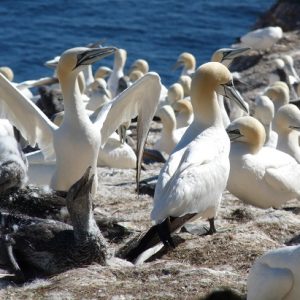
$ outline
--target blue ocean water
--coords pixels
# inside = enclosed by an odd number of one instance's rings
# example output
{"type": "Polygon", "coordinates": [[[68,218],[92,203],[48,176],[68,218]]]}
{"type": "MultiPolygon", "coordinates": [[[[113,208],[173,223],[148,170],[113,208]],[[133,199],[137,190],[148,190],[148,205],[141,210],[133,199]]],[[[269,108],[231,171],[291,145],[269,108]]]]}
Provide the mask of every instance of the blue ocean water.
{"type": "MultiPolygon", "coordinates": [[[[176,81],[180,71],[175,72],[171,70],[179,54],[184,51],[192,52],[197,57],[197,65],[209,60],[212,52],[221,47],[230,46],[240,36],[249,31],[257,18],[275,2],[274,0],[259,0],[243,1],[221,0],[93,0],[80,1],[68,0],[35,1],[18,1],[2,0],[0,7],[1,26],[0,31],[1,42],[0,53],[0,65],[6,65],[14,69],[16,82],[52,75],[52,71],[42,65],[47,60],[61,54],[64,50],[76,46],[82,46],[100,39],[105,40],[105,45],[111,45],[126,49],[128,54],[127,67],[137,58],[143,58],[149,61],[151,70],[158,72],[161,76],[164,84],[169,85],[176,81]]],[[[112,66],[112,58],[105,58],[101,64],[112,66]]]]}

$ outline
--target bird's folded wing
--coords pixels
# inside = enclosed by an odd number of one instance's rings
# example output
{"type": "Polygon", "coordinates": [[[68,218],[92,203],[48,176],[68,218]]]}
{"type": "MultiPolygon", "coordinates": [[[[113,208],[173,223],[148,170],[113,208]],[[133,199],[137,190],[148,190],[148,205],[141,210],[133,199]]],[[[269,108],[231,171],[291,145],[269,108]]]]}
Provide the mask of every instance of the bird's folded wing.
{"type": "Polygon", "coordinates": [[[138,116],[137,136],[137,165],[138,171],[137,176],[137,180],[139,180],[139,173],[143,149],[150,126],[152,120],[158,104],[161,88],[161,84],[159,75],[153,72],[149,72],[116,97],[110,102],[103,106],[95,122],[99,126],[101,133],[101,147],[105,144],[109,136],[123,123],[129,121],[137,116],[138,116]]]}
{"type": "Polygon", "coordinates": [[[21,133],[27,140],[32,147],[37,143],[43,152],[46,159],[52,159],[55,155],[53,147],[53,133],[57,126],[51,122],[43,112],[32,102],[27,98],[16,88],[0,73],[0,96],[1,116],[7,118],[21,133]]]}
{"type": "Polygon", "coordinates": [[[265,175],[264,178],[268,184],[272,186],[275,190],[286,192],[296,193],[296,194],[300,195],[300,180],[299,182],[300,174],[300,165],[298,164],[290,164],[276,168],[270,168],[266,169],[265,175]]]}

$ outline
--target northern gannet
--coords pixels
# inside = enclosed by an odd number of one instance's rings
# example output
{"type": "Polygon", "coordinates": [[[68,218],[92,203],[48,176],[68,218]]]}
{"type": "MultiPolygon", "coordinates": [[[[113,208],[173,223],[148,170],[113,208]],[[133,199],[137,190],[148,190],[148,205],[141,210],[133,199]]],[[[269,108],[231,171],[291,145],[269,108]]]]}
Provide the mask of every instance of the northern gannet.
{"type": "Polygon", "coordinates": [[[65,111],[63,124],[59,127],[52,123],[34,104],[11,85],[9,81],[0,75],[0,96],[2,103],[6,105],[8,117],[27,139],[33,147],[37,142],[47,160],[56,160],[56,169],[49,185],[56,190],[67,191],[73,183],[80,178],[88,166],[92,166],[92,172],[95,176],[93,192],[97,189],[97,174],[96,170],[99,147],[104,145],[109,137],[117,128],[122,123],[138,115],[138,143],[137,147],[138,169],[140,169],[140,161],[143,147],[148,129],[157,105],[158,97],[160,90],[160,83],[159,76],[155,73],[149,73],[142,78],[125,91],[118,97],[104,106],[96,118],[95,122],[91,122],[84,108],[77,82],[77,75],[87,64],[91,64],[114,52],[116,48],[105,48],[93,49],[81,47],[69,49],[63,53],[58,63],[57,72],[63,94],[65,111]]]}
{"type": "Polygon", "coordinates": [[[111,100],[111,94],[109,90],[107,89],[107,85],[106,81],[102,78],[96,78],[94,82],[88,86],[85,92],[89,99],[89,100],[86,105],[86,109],[95,111],[98,108],[111,100]]]}
{"type": "Polygon", "coordinates": [[[187,128],[188,127],[177,129],[176,128],[176,119],[175,114],[173,108],[169,105],[165,105],[159,110],[158,115],[160,117],[163,127],[161,131],[159,139],[154,143],[153,149],[170,154],[173,150],[182,137],[187,128]]]}
{"type": "Polygon", "coordinates": [[[178,82],[179,83],[182,85],[184,92],[184,97],[189,97],[190,95],[191,84],[191,80],[192,80],[190,76],[186,75],[183,75],[179,77],[178,82]]]}
{"type": "Polygon", "coordinates": [[[171,85],[168,90],[167,95],[168,104],[172,105],[177,101],[183,99],[184,95],[184,91],[182,85],[178,83],[175,83],[171,85]]]}
{"type": "Polygon", "coordinates": [[[188,128],[160,172],[155,191],[153,207],[151,218],[156,225],[149,230],[140,241],[139,245],[127,254],[127,259],[136,263],[140,263],[156,252],[163,245],[157,241],[157,233],[165,245],[174,246],[170,234],[179,228],[187,221],[196,217],[202,217],[210,220],[210,233],[215,232],[214,221],[229,174],[229,158],[230,142],[223,125],[222,119],[217,99],[216,92],[226,96],[239,103],[246,111],[247,109],[244,102],[233,86],[232,75],[226,67],[216,62],[211,62],[202,65],[195,73],[192,79],[191,96],[194,113],[194,121],[188,128]],[[154,252],[152,246],[156,248],[154,252]]]}
{"type": "Polygon", "coordinates": [[[128,74],[128,75],[130,78],[130,74],[134,71],[139,71],[145,74],[148,72],[149,72],[149,65],[147,61],[143,59],[138,59],[134,61],[130,67],[128,74]]]}
{"type": "Polygon", "coordinates": [[[283,37],[283,32],[280,26],[272,27],[274,26],[270,26],[268,27],[262,28],[249,32],[241,37],[240,39],[241,43],[237,45],[240,46],[245,47],[249,47],[256,50],[266,50],[272,47],[277,41],[283,37]]]}
{"type": "Polygon", "coordinates": [[[66,197],[66,203],[72,226],[62,222],[20,215],[4,213],[0,213],[1,224],[0,227],[6,228],[5,233],[6,245],[1,247],[6,248],[9,260],[19,278],[16,279],[28,279],[25,272],[27,266],[29,266],[31,271],[35,270],[34,274],[53,275],[75,267],[88,265],[95,262],[101,265],[106,265],[108,252],[107,244],[94,219],[92,209],[93,202],[91,190],[93,183],[93,173],[89,167],[81,178],[70,187],[66,197]]]}
{"type": "Polygon", "coordinates": [[[144,74],[143,72],[142,74],[142,72],[138,70],[133,70],[135,71],[130,72],[129,77],[130,82],[132,83],[141,78],[144,74]]]}
{"type": "Polygon", "coordinates": [[[280,107],[284,105],[289,103],[290,97],[289,93],[289,89],[286,83],[282,81],[279,81],[275,82],[264,91],[264,95],[268,96],[273,102],[274,103],[275,113],[276,115],[276,113],[280,107]]]}
{"type": "Polygon", "coordinates": [[[20,147],[14,137],[8,134],[5,135],[6,128],[4,128],[4,132],[1,128],[0,145],[0,191],[1,193],[12,187],[22,187],[26,184],[28,179],[27,174],[28,165],[27,167],[27,161],[20,147]]]}
{"type": "Polygon", "coordinates": [[[291,104],[286,104],[279,109],[276,114],[274,121],[275,122],[278,135],[277,149],[286,153],[287,153],[297,160],[297,162],[300,163],[300,150],[299,141],[300,119],[300,111],[295,105],[291,104]]]}
{"type": "Polygon", "coordinates": [[[247,282],[247,300],[296,300],[300,299],[300,245],[288,246],[272,250],[267,252],[257,259],[250,270],[247,282]]]}
{"type": "Polygon", "coordinates": [[[120,78],[124,77],[124,71],[123,71],[126,61],[127,57],[127,53],[126,50],[122,49],[118,49],[115,53],[114,58],[113,70],[108,79],[107,85],[110,92],[111,92],[112,98],[114,98],[117,94],[119,86],[119,82],[120,78]]]}
{"type": "Polygon", "coordinates": [[[272,123],[274,116],[274,105],[272,101],[266,96],[262,95],[260,95],[255,98],[255,111],[253,116],[261,122],[265,129],[266,134],[266,138],[264,146],[270,147],[272,148],[276,148],[278,139],[278,134],[273,130],[272,129],[272,123]]]}
{"type": "Polygon", "coordinates": [[[110,74],[111,76],[112,71],[113,70],[108,67],[104,66],[100,66],[95,73],[94,76],[95,79],[100,78],[104,79],[109,78],[110,74]]]}
{"type": "Polygon", "coordinates": [[[181,75],[189,75],[189,76],[195,72],[196,64],[196,60],[193,54],[186,52],[184,52],[179,55],[179,56],[174,67],[174,69],[179,69],[177,68],[182,67],[182,70],[181,75]]]}
{"type": "Polygon", "coordinates": [[[193,109],[192,105],[190,101],[186,99],[182,99],[177,101],[173,104],[173,108],[175,112],[176,118],[176,129],[189,126],[192,123],[193,119],[193,109]]]}
{"type": "Polygon", "coordinates": [[[297,174],[300,174],[300,166],[294,158],[283,152],[273,148],[267,147],[263,147],[266,135],[263,125],[253,117],[248,116],[237,119],[228,126],[227,131],[232,141],[230,153],[230,171],[227,188],[230,192],[246,203],[262,208],[278,207],[287,201],[296,198],[300,196],[300,184],[297,174]]]}

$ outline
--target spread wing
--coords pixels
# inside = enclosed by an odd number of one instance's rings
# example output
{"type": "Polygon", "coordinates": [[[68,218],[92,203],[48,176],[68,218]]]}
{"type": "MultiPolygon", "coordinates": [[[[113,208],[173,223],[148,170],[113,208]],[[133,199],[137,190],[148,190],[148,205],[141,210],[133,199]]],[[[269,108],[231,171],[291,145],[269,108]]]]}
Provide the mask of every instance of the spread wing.
{"type": "Polygon", "coordinates": [[[57,126],[51,122],[43,112],[33,103],[27,98],[16,88],[0,73],[0,91],[1,115],[9,120],[21,133],[27,140],[32,147],[37,143],[43,152],[46,159],[52,159],[55,155],[53,147],[53,133],[57,126]]]}
{"type": "Polygon", "coordinates": [[[137,183],[139,180],[142,154],[147,135],[150,128],[150,125],[157,107],[160,95],[161,87],[160,77],[157,73],[149,72],[116,97],[110,102],[104,105],[97,117],[95,123],[100,128],[101,134],[101,147],[105,144],[109,136],[122,124],[138,116],[137,135],[137,183]]]}

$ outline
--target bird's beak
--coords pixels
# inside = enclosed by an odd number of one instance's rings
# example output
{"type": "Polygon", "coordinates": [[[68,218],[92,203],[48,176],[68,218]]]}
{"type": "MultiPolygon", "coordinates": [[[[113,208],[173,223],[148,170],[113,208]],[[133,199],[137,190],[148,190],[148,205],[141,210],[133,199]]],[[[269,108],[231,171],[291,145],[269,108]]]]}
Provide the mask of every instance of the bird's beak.
{"type": "Polygon", "coordinates": [[[227,133],[229,137],[231,142],[232,142],[239,138],[243,136],[238,129],[230,129],[230,125],[226,130],[227,133]]]}
{"type": "Polygon", "coordinates": [[[237,57],[241,55],[242,54],[244,54],[250,50],[252,48],[246,47],[242,48],[232,49],[229,49],[223,53],[223,57],[222,61],[227,60],[232,60],[237,57]]]}
{"type": "Polygon", "coordinates": [[[300,131],[300,126],[291,126],[293,125],[289,126],[290,129],[294,129],[295,130],[300,131]]]}
{"type": "Polygon", "coordinates": [[[172,70],[174,71],[178,69],[178,68],[182,66],[183,62],[180,60],[179,60],[173,65],[172,70]]]}
{"type": "Polygon", "coordinates": [[[81,65],[89,65],[94,63],[105,57],[114,53],[117,49],[118,48],[112,47],[106,47],[102,48],[92,48],[85,51],[77,55],[77,62],[75,67],[74,68],[74,69],[81,65]]]}
{"type": "Polygon", "coordinates": [[[60,57],[58,56],[53,59],[49,60],[44,63],[44,65],[50,68],[52,68],[56,69],[57,65],[58,65],[59,59],[60,57]]]}
{"type": "Polygon", "coordinates": [[[221,86],[217,89],[217,93],[218,93],[237,103],[238,106],[244,111],[248,114],[249,114],[249,112],[248,107],[246,103],[239,92],[236,90],[233,84],[233,81],[232,80],[227,83],[228,84],[219,85],[221,86]]]}

